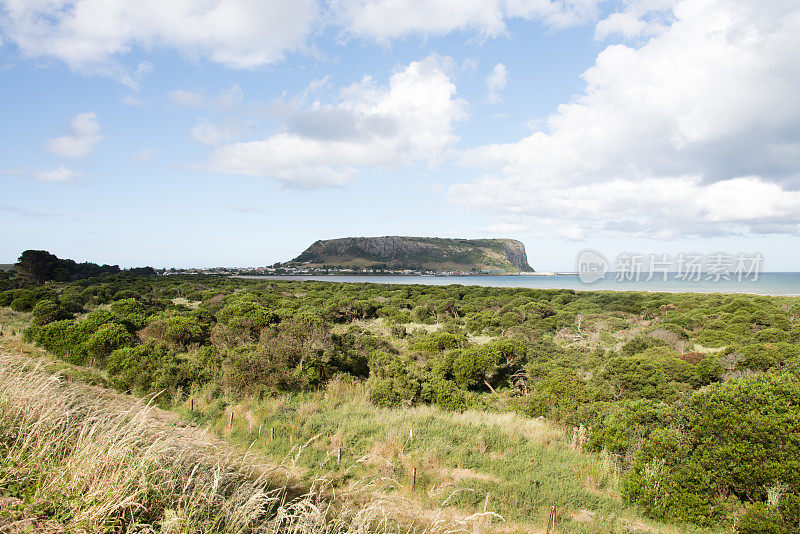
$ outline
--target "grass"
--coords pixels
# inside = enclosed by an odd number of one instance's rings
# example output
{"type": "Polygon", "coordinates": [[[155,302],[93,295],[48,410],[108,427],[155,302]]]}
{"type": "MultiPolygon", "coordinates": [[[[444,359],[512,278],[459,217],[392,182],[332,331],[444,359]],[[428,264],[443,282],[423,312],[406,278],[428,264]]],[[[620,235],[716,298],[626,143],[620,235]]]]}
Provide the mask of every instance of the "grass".
{"type": "Polygon", "coordinates": [[[316,392],[261,398],[223,398],[211,387],[194,393],[174,410],[189,424],[188,430],[175,427],[175,417],[107,390],[88,389],[82,384],[105,385],[104,371],[51,361],[46,368],[30,365],[48,355],[20,339],[31,316],[2,308],[0,347],[21,357],[0,356],[0,492],[13,501],[0,501],[0,511],[9,521],[28,522],[41,531],[252,532],[480,531],[485,532],[544,532],[551,505],[557,508],[556,533],[593,533],[642,531],[674,533],[699,531],[690,527],[655,523],[621,500],[617,467],[606,455],[582,452],[578,433],[543,419],[531,419],[510,413],[476,412],[454,413],[427,406],[399,409],[372,406],[363,383],[338,379],[316,392]],[[194,426],[210,429],[220,442],[200,433],[194,426]]]}
{"type": "Polygon", "coordinates": [[[307,394],[287,395],[264,399],[224,400],[214,397],[210,391],[198,392],[180,408],[184,417],[215,430],[216,434],[248,450],[263,451],[272,458],[292,457],[296,475],[312,480],[324,472],[335,486],[344,487],[363,477],[378,477],[390,481],[389,492],[417,501],[421,507],[438,508],[444,503],[462,518],[489,509],[503,518],[484,522],[484,530],[532,532],[544,529],[552,504],[558,511],[558,532],[622,532],[637,528],[658,532],[696,532],[688,527],[662,525],[644,518],[637,510],[621,501],[617,468],[609,456],[581,451],[579,434],[542,419],[529,419],[515,414],[471,411],[457,414],[426,406],[401,409],[380,408],[370,404],[363,384],[349,381],[333,381],[323,390],[307,394]]]}
{"type": "Polygon", "coordinates": [[[242,454],[191,429],[181,429],[163,418],[160,410],[109,392],[99,397],[96,390],[61,380],[37,361],[25,357],[2,355],[0,359],[0,495],[0,530],[22,532],[257,532],[261,533],[450,532],[466,529],[476,518],[457,523],[434,511],[424,514],[400,500],[388,497],[380,480],[370,478],[354,481],[345,489],[334,490],[326,477],[317,478],[303,488],[287,482],[283,466],[260,463],[253,454],[242,454]]]}

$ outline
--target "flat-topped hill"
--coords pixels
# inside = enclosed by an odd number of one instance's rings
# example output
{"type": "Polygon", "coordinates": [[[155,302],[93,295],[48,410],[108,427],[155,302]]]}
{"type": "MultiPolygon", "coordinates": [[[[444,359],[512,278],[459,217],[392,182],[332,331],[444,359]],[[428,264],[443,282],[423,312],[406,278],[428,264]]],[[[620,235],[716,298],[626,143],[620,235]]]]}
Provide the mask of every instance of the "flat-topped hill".
{"type": "Polygon", "coordinates": [[[442,272],[449,271],[471,272],[475,271],[508,273],[534,271],[528,264],[524,245],[519,241],[511,239],[464,239],[394,236],[379,237],[354,237],[317,241],[289,263],[302,263],[317,266],[426,270],[442,272]]]}

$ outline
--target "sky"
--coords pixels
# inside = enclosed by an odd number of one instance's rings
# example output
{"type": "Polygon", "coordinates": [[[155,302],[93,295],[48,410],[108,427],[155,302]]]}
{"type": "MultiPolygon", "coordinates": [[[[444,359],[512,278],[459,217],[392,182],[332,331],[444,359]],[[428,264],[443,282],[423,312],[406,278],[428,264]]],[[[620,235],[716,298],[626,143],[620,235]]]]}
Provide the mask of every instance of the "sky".
{"type": "Polygon", "coordinates": [[[520,239],[526,246],[530,264],[538,270],[573,270],[578,252],[589,247],[613,258],[618,253],[762,253],[767,271],[800,271],[800,0],[170,0],[0,0],[0,226],[0,263],[13,262],[24,249],[46,249],[62,257],[128,266],[182,267],[261,266],[291,259],[319,238],[394,235],[520,239]]]}

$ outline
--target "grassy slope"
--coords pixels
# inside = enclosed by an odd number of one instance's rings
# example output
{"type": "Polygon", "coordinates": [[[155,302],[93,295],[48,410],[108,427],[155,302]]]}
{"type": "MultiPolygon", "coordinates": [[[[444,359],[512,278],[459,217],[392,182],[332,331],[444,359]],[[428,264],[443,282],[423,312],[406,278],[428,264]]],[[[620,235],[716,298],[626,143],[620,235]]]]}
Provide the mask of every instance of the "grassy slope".
{"type": "MultiPolygon", "coordinates": [[[[604,456],[582,452],[576,445],[579,436],[542,419],[529,419],[506,413],[469,412],[458,414],[427,406],[408,409],[377,408],[368,403],[363,385],[335,381],[323,391],[258,400],[252,399],[208,400],[211,396],[198,391],[193,397],[195,411],[189,411],[190,400],[175,409],[185,418],[216,431],[217,435],[245,450],[255,451],[301,475],[307,485],[323,476],[341,489],[356,486],[371,478],[384,482],[384,494],[411,502],[419,517],[442,517],[442,503],[449,522],[462,521],[485,510],[497,512],[506,520],[480,518],[481,531],[543,532],[551,504],[558,508],[558,532],[620,532],[637,530],[660,532],[695,532],[688,528],[658,524],[644,518],[635,509],[624,504],[619,496],[618,479],[614,465],[604,456]],[[414,494],[410,490],[411,468],[417,468],[417,482],[414,494]],[[341,448],[341,465],[335,460],[341,448]]],[[[29,320],[29,315],[3,310],[0,320],[4,326],[0,349],[32,357],[41,356],[41,350],[20,341],[20,333],[29,320]]],[[[55,364],[78,380],[103,383],[102,372],[55,364]]]]}
{"type": "Polygon", "coordinates": [[[315,533],[382,532],[431,534],[472,531],[484,515],[455,517],[442,508],[419,509],[413,502],[387,494],[384,481],[369,478],[350,481],[347,488],[332,488],[330,476],[308,477],[305,484],[292,476],[293,463],[279,464],[266,463],[263,455],[242,451],[191,426],[179,424],[175,413],[160,410],[131,397],[70,380],[55,379],[52,365],[9,336],[0,339],[0,532],[157,532],[276,533],[308,534],[315,533]]]}
{"type": "Polygon", "coordinates": [[[391,409],[369,405],[362,385],[335,381],[325,391],[263,400],[247,399],[225,403],[200,394],[195,398],[195,411],[188,411],[189,400],[180,409],[185,417],[215,429],[219,435],[250,450],[264,451],[273,458],[290,457],[301,443],[306,447],[295,460],[307,477],[315,477],[322,471],[331,472],[342,486],[352,479],[374,476],[393,480],[399,494],[411,496],[425,506],[435,507],[446,501],[466,515],[487,509],[499,513],[506,522],[495,520],[490,531],[537,532],[544,528],[552,504],[559,512],[558,532],[622,532],[637,528],[660,532],[694,532],[688,528],[658,524],[643,517],[620,499],[616,467],[606,456],[579,451],[580,434],[563,429],[543,419],[530,419],[507,413],[469,412],[458,414],[431,407],[391,409]],[[416,489],[412,496],[410,488],[412,469],[416,469],[416,489]],[[337,454],[341,455],[342,465],[337,468],[337,454]]]}

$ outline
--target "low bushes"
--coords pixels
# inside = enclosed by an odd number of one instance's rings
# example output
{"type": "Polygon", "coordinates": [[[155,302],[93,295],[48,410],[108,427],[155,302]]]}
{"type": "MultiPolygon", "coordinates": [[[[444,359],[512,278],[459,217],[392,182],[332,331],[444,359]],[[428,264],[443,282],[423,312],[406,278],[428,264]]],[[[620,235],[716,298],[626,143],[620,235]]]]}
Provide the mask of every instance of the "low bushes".
{"type": "Polygon", "coordinates": [[[791,374],[769,374],[742,378],[711,386],[694,394],[684,406],[676,407],[677,426],[654,429],[643,443],[633,468],[626,477],[627,495],[654,516],[670,520],[687,520],[700,524],[710,524],[723,518],[727,509],[723,496],[732,495],[743,501],[766,501],[770,487],[783,484],[788,495],[800,495],[800,378],[791,374]]]}

